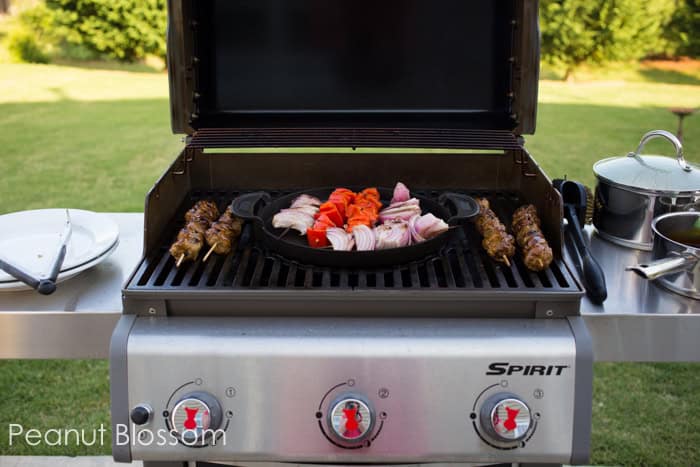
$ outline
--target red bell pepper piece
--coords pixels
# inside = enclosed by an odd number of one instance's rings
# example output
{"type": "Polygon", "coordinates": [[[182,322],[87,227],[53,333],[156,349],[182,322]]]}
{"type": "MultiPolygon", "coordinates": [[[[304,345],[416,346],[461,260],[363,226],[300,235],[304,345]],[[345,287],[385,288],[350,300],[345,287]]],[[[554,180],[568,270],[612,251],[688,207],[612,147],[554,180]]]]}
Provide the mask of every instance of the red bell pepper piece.
{"type": "Polygon", "coordinates": [[[324,229],[324,230],[330,227],[334,227],[338,226],[325,214],[323,213],[322,212],[316,220],[313,226],[314,229],[324,229]]]}
{"type": "Polygon", "coordinates": [[[336,205],[331,202],[326,202],[321,205],[317,218],[321,215],[325,215],[332,221],[335,226],[342,226],[344,223],[344,219],[338,210],[336,205]]]}
{"type": "Polygon", "coordinates": [[[312,227],[312,228],[307,229],[307,239],[309,246],[316,248],[321,248],[329,245],[326,235],[326,228],[318,229],[312,227]]]}

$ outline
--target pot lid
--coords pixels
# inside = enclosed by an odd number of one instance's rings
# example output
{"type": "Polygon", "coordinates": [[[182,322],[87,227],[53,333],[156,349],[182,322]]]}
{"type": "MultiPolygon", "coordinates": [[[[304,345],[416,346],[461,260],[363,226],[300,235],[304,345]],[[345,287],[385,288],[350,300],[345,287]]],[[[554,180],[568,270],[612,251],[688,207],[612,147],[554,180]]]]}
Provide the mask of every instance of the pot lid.
{"type": "Polygon", "coordinates": [[[659,192],[671,192],[675,193],[700,191],[700,168],[686,162],[683,155],[681,142],[671,133],[663,130],[655,130],[644,135],[636,151],[630,153],[625,157],[614,157],[601,160],[594,164],[593,169],[597,177],[614,184],[641,190],[659,192]],[[664,138],[673,144],[676,150],[676,158],[656,155],[641,155],[642,150],[648,141],[658,138],[664,138]]]}

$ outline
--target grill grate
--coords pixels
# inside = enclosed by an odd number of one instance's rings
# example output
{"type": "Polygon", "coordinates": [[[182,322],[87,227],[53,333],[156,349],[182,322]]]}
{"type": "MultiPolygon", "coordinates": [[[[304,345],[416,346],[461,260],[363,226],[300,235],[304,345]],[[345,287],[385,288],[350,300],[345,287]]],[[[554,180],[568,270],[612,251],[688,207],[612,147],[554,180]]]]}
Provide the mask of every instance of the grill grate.
{"type": "MultiPolygon", "coordinates": [[[[535,273],[527,270],[517,254],[510,267],[492,261],[480,246],[480,237],[471,224],[459,228],[459,233],[437,254],[419,261],[388,268],[366,269],[338,269],[300,264],[260,249],[254,242],[251,225],[245,226],[235,251],[227,256],[212,255],[206,263],[202,262],[203,253],[196,262],[186,263],[176,269],[174,260],[167,251],[181,224],[185,209],[197,200],[204,198],[217,200],[222,208],[240,193],[195,191],[183,205],[167,230],[166,240],[159,249],[143,259],[127,288],[131,291],[214,290],[370,290],[441,290],[464,291],[488,290],[505,292],[581,293],[566,265],[557,258],[546,271],[535,273]]],[[[517,195],[512,193],[487,193],[450,190],[477,196],[488,196],[494,210],[502,220],[509,221],[512,212],[521,202],[517,195]]],[[[422,196],[437,198],[440,191],[418,191],[422,196]]],[[[272,191],[272,196],[281,196],[292,191],[272,191]]]]}
{"type": "Polygon", "coordinates": [[[523,148],[511,131],[497,130],[395,128],[204,128],[197,130],[187,146],[200,149],[213,148],[288,147],[347,147],[434,148],[493,150],[518,150],[523,148]]]}

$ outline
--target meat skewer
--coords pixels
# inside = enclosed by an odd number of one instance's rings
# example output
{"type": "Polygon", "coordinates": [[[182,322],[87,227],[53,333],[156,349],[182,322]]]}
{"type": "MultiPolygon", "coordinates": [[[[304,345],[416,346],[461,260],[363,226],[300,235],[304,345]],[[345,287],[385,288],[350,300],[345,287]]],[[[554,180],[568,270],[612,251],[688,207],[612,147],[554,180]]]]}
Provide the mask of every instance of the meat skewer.
{"type": "Polygon", "coordinates": [[[241,234],[243,224],[243,220],[234,216],[230,206],[229,206],[216,222],[213,223],[205,233],[205,239],[210,248],[203,259],[205,263],[213,252],[220,255],[225,255],[231,252],[233,243],[241,234]]]}
{"type": "Polygon", "coordinates": [[[187,211],[185,215],[185,219],[188,223],[193,220],[195,220],[200,217],[206,219],[210,223],[215,221],[219,216],[219,211],[216,204],[214,202],[206,200],[201,200],[196,203],[191,209],[187,211]]]}
{"type": "Polygon", "coordinates": [[[488,200],[484,198],[478,198],[477,201],[480,207],[480,212],[475,221],[476,228],[483,238],[482,242],[482,246],[489,256],[496,261],[504,263],[509,267],[511,266],[509,258],[513,257],[515,253],[515,241],[512,235],[507,233],[505,225],[501,223],[495,213],[490,209],[490,205],[488,200]]]}
{"type": "Polygon", "coordinates": [[[551,263],[553,259],[553,253],[546,240],[540,228],[541,223],[534,205],[524,205],[517,209],[513,215],[512,228],[516,236],[517,242],[522,250],[523,260],[526,267],[531,270],[537,272],[545,270],[551,263]]]}
{"type": "Polygon", "coordinates": [[[186,225],[182,228],[178,234],[177,239],[170,248],[170,254],[175,258],[177,258],[176,267],[179,267],[185,259],[192,261],[196,259],[204,243],[204,235],[206,231],[210,226],[219,216],[219,212],[216,204],[210,201],[203,200],[197,202],[185,215],[186,225]]]}

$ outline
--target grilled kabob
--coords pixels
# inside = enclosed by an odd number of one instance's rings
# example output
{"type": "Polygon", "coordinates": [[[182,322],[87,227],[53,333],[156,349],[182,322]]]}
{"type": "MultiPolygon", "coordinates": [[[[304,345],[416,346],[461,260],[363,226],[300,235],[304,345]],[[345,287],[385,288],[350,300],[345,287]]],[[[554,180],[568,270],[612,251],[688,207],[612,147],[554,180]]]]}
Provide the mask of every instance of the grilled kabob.
{"type": "Polygon", "coordinates": [[[196,259],[204,243],[204,234],[214,220],[220,215],[216,204],[210,201],[198,201],[185,215],[186,225],[178,234],[177,239],[170,248],[170,253],[177,261],[176,266],[179,267],[184,260],[193,261],[196,259]]]}
{"type": "Polygon", "coordinates": [[[484,198],[478,198],[477,201],[480,207],[480,212],[475,221],[476,228],[483,238],[482,245],[484,249],[490,257],[496,261],[504,263],[510,267],[510,259],[515,255],[515,241],[512,235],[506,232],[506,228],[500,221],[494,212],[490,209],[490,205],[488,200],[484,198]]]}
{"type": "Polygon", "coordinates": [[[211,201],[203,200],[197,202],[185,215],[185,220],[189,222],[199,217],[206,219],[209,223],[213,222],[218,218],[220,213],[218,209],[216,204],[211,201]]]}
{"type": "Polygon", "coordinates": [[[240,235],[242,230],[243,220],[234,216],[230,206],[229,206],[217,221],[213,223],[205,233],[205,239],[210,248],[202,261],[206,261],[212,252],[221,255],[225,255],[230,253],[232,249],[233,243],[240,235]]]}
{"type": "Polygon", "coordinates": [[[527,268],[536,272],[544,270],[549,267],[553,259],[553,253],[546,240],[540,228],[541,223],[534,205],[524,205],[517,209],[513,216],[512,229],[516,236],[517,242],[521,249],[524,263],[527,268]]]}

